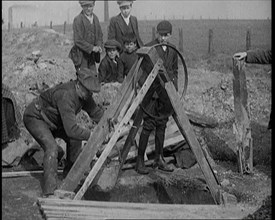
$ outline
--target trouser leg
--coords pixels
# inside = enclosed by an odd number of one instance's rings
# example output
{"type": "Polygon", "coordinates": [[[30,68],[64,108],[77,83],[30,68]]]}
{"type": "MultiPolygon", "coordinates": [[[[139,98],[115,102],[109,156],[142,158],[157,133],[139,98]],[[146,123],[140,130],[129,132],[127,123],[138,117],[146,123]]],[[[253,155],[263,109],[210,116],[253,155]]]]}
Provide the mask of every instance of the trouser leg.
{"type": "Polygon", "coordinates": [[[64,168],[63,174],[64,178],[66,177],[70,170],[80,153],[82,149],[82,141],[77,140],[73,140],[71,139],[67,141],[67,153],[66,164],[64,168]]]}
{"type": "Polygon", "coordinates": [[[27,108],[24,114],[23,119],[25,126],[29,132],[33,137],[40,145],[44,151],[43,166],[44,170],[43,185],[43,194],[46,195],[53,194],[55,189],[57,188],[57,174],[58,162],[57,158],[58,152],[58,146],[52,133],[47,124],[39,117],[39,113],[35,109],[33,102],[27,108]]]}
{"type": "Polygon", "coordinates": [[[156,130],[155,135],[155,160],[154,167],[157,168],[158,168],[164,171],[172,172],[174,170],[168,166],[165,162],[163,154],[163,150],[165,137],[165,131],[168,118],[165,118],[157,122],[156,130]]]}

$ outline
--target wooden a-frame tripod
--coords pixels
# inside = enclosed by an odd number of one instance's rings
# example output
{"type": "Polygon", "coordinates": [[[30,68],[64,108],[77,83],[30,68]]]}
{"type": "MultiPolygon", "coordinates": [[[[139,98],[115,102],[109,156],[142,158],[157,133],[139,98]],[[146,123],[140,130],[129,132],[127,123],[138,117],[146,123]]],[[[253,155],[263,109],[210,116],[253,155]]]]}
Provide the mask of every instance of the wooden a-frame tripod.
{"type": "Polygon", "coordinates": [[[123,126],[127,124],[136,110],[137,112],[132,126],[122,149],[120,161],[120,171],[126,159],[133,141],[141,124],[143,112],[141,108],[138,108],[143,99],[156,77],[159,77],[159,72],[160,68],[164,70],[164,74],[167,80],[166,84],[162,81],[174,110],[173,117],[180,131],[186,140],[193,152],[202,171],[211,194],[216,204],[223,204],[223,195],[220,184],[215,175],[197,139],[184,110],[184,103],[181,99],[173,84],[168,77],[162,61],[154,47],[143,47],[137,51],[139,58],[133,66],[123,83],[120,90],[112,103],[106,111],[78,157],[67,176],[62,183],[59,190],[72,192],[76,190],[80,180],[84,178],[84,173],[89,171],[89,175],[86,177],[85,181],[74,197],[75,201],[81,199],[89,186],[95,180],[97,175],[100,175],[100,171],[104,163],[112,149],[115,145],[122,131],[123,126]],[[109,127],[110,121],[116,121],[121,118],[105,148],[91,170],[90,169],[90,164],[106,137],[110,132],[109,127]],[[135,95],[136,88],[136,84],[140,78],[145,74],[140,66],[142,65],[152,66],[152,69],[141,88],[135,95]]]}

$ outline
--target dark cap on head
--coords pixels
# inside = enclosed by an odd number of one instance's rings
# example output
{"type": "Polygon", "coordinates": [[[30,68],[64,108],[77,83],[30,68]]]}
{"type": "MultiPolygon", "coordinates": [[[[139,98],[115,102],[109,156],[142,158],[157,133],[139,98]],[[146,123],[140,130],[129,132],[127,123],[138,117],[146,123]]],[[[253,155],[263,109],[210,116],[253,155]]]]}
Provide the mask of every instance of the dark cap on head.
{"type": "Polygon", "coordinates": [[[165,34],[169,33],[172,34],[172,25],[169,21],[165,20],[161,21],[157,26],[157,32],[160,34],[165,34]]]}
{"type": "Polygon", "coordinates": [[[104,45],[104,48],[108,49],[110,48],[117,49],[119,53],[121,50],[121,44],[117,41],[113,39],[110,40],[107,40],[104,45]]]}
{"type": "Polygon", "coordinates": [[[127,33],[122,37],[123,43],[128,43],[132,42],[136,43],[137,40],[135,34],[133,33],[127,33]]]}
{"type": "Polygon", "coordinates": [[[93,92],[99,92],[100,90],[100,85],[98,76],[97,72],[87,68],[82,68],[77,70],[77,78],[78,80],[88,91],[93,92]]]}
{"type": "Polygon", "coordinates": [[[96,2],[91,0],[82,1],[80,0],[79,3],[81,6],[81,7],[87,5],[91,5],[92,3],[92,5],[96,2]]]}

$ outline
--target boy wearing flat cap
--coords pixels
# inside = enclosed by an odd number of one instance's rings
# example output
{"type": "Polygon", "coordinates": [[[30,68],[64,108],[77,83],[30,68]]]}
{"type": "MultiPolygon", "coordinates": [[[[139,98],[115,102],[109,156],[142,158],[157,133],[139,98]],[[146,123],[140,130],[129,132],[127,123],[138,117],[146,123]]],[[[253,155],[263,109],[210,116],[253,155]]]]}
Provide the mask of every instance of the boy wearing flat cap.
{"type": "Polygon", "coordinates": [[[98,80],[98,76],[93,74],[90,69],[84,68],[78,71],[76,79],[65,83],[59,84],[42,92],[38,98],[28,105],[24,112],[23,119],[24,124],[28,131],[44,150],[43,169],[44,167],[43,188],[43,196],[47,197],[54,194],[54,190],[57,188],[58,148],[55,138],[61,138],[67,143],[67,155],[66,164],[64,170],[64,177],[67,174],[80,153],[83,140],[87,141],[89,138],[92,130],[81,126],[77,122],[76,115],[82,110],[86,111],[92,120],[93,120],[97,123],[99,122],[104,112],[102,108],[96,104],[91,93],[100,91],[100,84],[98,80]]]}
{"type": "Polygon", "coordinates": [[[118,15],[111,18],[110,23],[108,27],[108,39],[114,39],[118,41],[122,46],[124,51],[123,40],[123,36],[128,33],[130,33],[134,34],[137,40],[137,47],[139,48],[143,46],[143,43],[139,35],[138,22],[136,17],[131,15],[131,13],[133,1],[117,1],[118,4],[121,12],[118,15]]]}
{"type": "Polygon", "coordinates": [[[101,83],[105,83],[116,82],[122,83],[124,78],[123,75],[123,65],[121,59],[119,58],[119,54],[121,50],[121,46],[120,43],[115,40],[107,40],[104,45],[105,51],[106,49],[106,54],[104,58],[102,60],[100,64],[98,69],[99,73],[99,79],[101,83]]]}
{"type": "MultiPolygon", "coordinates": [[[[168,96],[165,89],[162,87],[158,78],[156,78],[149,90],[145,96],[143,101],[141,105],[144,110],[143,123],[143,128],[140,137],[138,149],[138,154],[136,166],[136,171],[141,174],[146,174],[150,173],[144,164],[144,154],[148,143],[148,139],[152,131],[155,130],[155,159],[153,167],[165,171],[170,172],[174,171],[165,162],[163,155],[163,149],[165,134],[166,125],[169,117],[172,113],[173,109],[168,96]],[[144,103],[150,103],[149,106],[144,106],[144,103]],[[150,102],[148,99],[151,97],[150,102]]],[[[169,47],[164,45],[156,46],[156,49],[160,57],[163,61],[163,64],[171,81],[172,81],[177,89],[178,67],[178,59],[176,51],[169,47]]],[[[170,38],[172,33],[172,24],[168,21],[165,20],[160,22],[157,26],[157,38],[145,45],[149,47],[158,44],[165,44],[174,46],[168,42],[170,38]]],[[[162,75],[162,70],[160,70],[159,74],[162,75]]]]}
{"type": "Polygon", "coordinates": [[[98,17],[93,13],[93,10],[95,5],[95,1],[88,0],[86,1],[79,1],[79,3],[82,8],[82,10],[80,14],[74,18],[73,25],[73,31],[74,45],[70,51],[69,56],[72,60],[77,71],[80,68],[87,68],[96,71],[96,66],[95,64],[100,62],[100,53],[102,52],[103,36],[102,30],[99,21],[98,17]]]}
{"type": "Polygon", "coordinates": [[[135,35],[132,33],[128,33],[124,36],[123,37],[123,41],[125,50],[123,52],[120,56],[120,58],[123,64],[124,69],[124,73],[123,74],[125,78],[128,74],[134,63],[138,60],[138,56],[136,52],[137,50],[137,41],[135,35]]]}

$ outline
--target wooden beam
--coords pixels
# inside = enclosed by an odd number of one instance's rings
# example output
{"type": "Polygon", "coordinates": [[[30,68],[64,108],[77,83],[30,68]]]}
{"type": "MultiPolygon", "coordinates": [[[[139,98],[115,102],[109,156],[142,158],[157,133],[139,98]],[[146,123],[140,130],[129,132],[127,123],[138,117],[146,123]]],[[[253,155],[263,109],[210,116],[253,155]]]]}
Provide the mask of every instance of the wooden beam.
{"type": "Polygon", "coordinates": [[[173,117],[179,128],[182,134],[192,150],[202,171],[214,200],[218,204],[220,204],[220,193],[219,191],[221,187],[210,165],[205,157],[201,147],[198,141],[187,116],[184,110],[184,103],[180,99],[180,97],[175,88],[172,81],[165,83],[165,88],[175,112],[173,115],[173,117]]]}
{"type": "Polygon", "coordinates": [[[235,121],[233,124],[233,132],[236,138],[236,150],[238,157],[238,166],[240,174],[247,174],[253,172],[253,151],[251,130],[250,121],[250,116],[248,100],[248,95],[246,83],[246,78],[244,68],[244,61],[240,61],[233,58],[233,83],[234,105],[235,121]]]}
{"type": "Polygon", "coordinates": [[[158,74],[158,72],[163,62],[160,58],[155,65],[152,71],[146,80],[142,87],[138,93],[137,97],[135,97],[131,106],[124,117],[119,124],[103,152],[92,169],[88,176],[85,180],[84,184],[82,185],[80,189],[77,193],[74,199],[74,200],[78,200],[82,198],[82,197],[100,169],[105,161],[107,157],[116,143],[120,135],[122,127],[126,124],[128,123],[136,109],[143,99],[158,74]]]}

